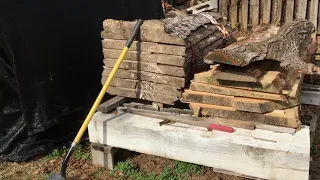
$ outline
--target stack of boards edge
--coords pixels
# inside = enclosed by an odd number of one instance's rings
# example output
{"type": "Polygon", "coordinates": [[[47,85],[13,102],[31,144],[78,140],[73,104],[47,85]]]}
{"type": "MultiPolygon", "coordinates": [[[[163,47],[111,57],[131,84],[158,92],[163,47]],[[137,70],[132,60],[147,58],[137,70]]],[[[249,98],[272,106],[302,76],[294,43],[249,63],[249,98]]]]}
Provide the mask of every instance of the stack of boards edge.
{"type": "Polygon", "coordinates": [[[265,68],[266,64],[259,64],[254,66],[244,67],[237,67],[219,64],[211,67],[210,71],[195,74],[195,76],[191,83],[190,88],[185,91],[182,96],[182,101],[188,103],[195,116],[214,117],[219,117],[223,118],[247,121],[281,127],[286,127],[298,129],[300,125],[299,112],[300,100],[299,102],[300,91],[304,76],[303,74],[290,71],[276,70],[269,68],[265,68]],[[243,70],[234,70],[238,68],[243,70]]]}
{"type": "MultiPolygon", "coordinates": [[[[131,98],[142,99],[170,105],[174,105],[177,100],[181,97],[182,91],[186,86],[189,76],[189,82],[193,74],[188,74],[192,67],[192,63],[186,63],[187,53],[191,54],[190,49],[192,45],[201,60],[210,51],[216,48],[222,48],[226,46],[222,35],[215,26],[211,25],[208,29],[200,28],[194,32],[199,31],[197,35],[190,35],[193,44],[185,43],[184,39],[165,33],[162,21],[158,20],[146,20],[141,27],[139,37],[136,38],[129,50],[125,58],[117,72],[107,91],[110,95],[117,95],[131,98]]],[[[135,25],[135,21],[124,21],[108,19],[103,22],[104,29],[101,33],[104,59],[104,69],[102,76],[101,83],[104,84],[131,33],[135,25]]],[[[202,63],[207,67],[210,65],[202,63]]]]}

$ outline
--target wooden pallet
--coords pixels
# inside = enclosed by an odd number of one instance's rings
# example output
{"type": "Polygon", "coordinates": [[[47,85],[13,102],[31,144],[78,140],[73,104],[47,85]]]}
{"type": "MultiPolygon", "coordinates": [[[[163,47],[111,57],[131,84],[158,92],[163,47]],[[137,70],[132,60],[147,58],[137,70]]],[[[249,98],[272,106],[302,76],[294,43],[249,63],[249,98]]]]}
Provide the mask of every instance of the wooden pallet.
{"type": "Polygon", "coordinates": [[[164,120],[118,111],[115,113],[105,113],[97,112],[88,126],[90,142],[102,144],[117,148],[126,149],[132,151],[193,163],[252,177],[266,179],[308,179],[309,175],[310,149],[310,130],[308,126],[304,126],[294,134],[282,133],[258,129],[250,130],[239,128],[235,128],[235,133],[229,133],[218,131],[209,132],[206,128],[178,123],[159,125],[164,120]]]}

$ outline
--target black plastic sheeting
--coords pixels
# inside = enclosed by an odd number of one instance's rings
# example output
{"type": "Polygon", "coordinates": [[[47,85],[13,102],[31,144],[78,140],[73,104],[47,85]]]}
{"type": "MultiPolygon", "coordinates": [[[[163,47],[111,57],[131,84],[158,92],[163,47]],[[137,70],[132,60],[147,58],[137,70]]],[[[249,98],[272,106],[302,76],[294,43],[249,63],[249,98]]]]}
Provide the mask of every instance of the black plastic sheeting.
{"type": "Polygon", "coordinates": [[[0,159],[12,161],[25,161],[37,155],[47,153],[58,143],[72,139],[74,134],[78,129],[72,125],[76,114],[77,118],[83,120],[86,114],[84,110],[90,108],[101,87],[100,82],[103,60],[100,33],[102,29],[102,23],[104,19],[109,18],[129,20],[141,18],[146,19],[158,19],[163,17],[160,0],[66,0],[45,1],[41,0],[1,0],[0,5],[0,159]]]}

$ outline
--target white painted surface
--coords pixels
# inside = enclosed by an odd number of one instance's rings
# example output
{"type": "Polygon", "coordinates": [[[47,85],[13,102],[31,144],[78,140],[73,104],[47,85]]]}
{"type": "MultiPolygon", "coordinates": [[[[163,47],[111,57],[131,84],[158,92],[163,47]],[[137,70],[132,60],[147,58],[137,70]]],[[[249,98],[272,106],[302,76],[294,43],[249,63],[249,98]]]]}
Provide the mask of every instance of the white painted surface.
{"type": "Polygon", "coordinates": [[[177,123],[170,125],[159,126],[159,122],[163,120],[136,115],[128,113],[119,113],[117,116],[113,114],[104,114],[97,111],[89,125],[89,136],[90,142],[105,144],[116,147],[138,152],[207,166],[259,178],[274,179],[307,180],[309,172],[310,146],[309,128],[305,127],[294,134],[280,133],[258,129],[254,130],[249,130],[237,128],[235,133],[229,133],[217,131],[209,132],[204,128],[177,123]]]}

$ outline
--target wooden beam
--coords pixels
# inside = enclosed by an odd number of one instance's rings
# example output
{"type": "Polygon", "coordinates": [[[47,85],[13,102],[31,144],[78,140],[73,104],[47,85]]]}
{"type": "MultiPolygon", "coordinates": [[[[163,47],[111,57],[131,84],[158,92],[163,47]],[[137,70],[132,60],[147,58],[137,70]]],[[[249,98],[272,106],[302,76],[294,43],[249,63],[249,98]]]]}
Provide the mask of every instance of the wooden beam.
{"type": "Polygon", "coordinates": [[[263,22],[264,24],[268,24],[270,23],[271,9],[271,0],[264,0],[263,9],[263,22]]]}
{"type": "MultiPolygon", "coordinates": [[[[157,83],[146,81],[135,80],[127,79],[114,78],[111,83],[110,86],[117,87],[119,87],[131,89],[135,89],[137,88],[143,90],[151,91],[155,91],[170,95],[178,97],[181,97],[182,92],[178,89],[182,89],[180,88],[175,86],[164,84],[157,83]]],[[[103,76],[100,83],[105,84],[107,77],[103,76]]]]}
{"type": "Polygon", "coordinates": [[[283,0],[274,0],[272,3],[272,19],[271,19],[273,24],[278,25],[280,25],[282,20],[281,18],[282,16],[282,12],[283,0]]]}
{"type": "MultiPolygon", "coordinates": [[[[185,50],[186,50],[185,46],[169,45],[165,44],[153,43],[149,42],[133,41],[133,42],[130,48],[130,51],[146,52],[153,53],[168,54],[172,55],[185,56],[185,50]]],[[[125,40],[107,39],[103,39],[102,41],[102,45],[104,49],[113,49],[122,50],[125,45],[127,41],[125,40]]]]}
{"type": "Polygon", "coordinates": [[[294,18],[294,0],[286,0],[286,7],[285,20],[285,24],[288,24],[292,22],[294,18]]]}
{"type": "MultiPolygon", "coordinates": [[[[125,60],[132,60],[144,62],[151,62],[176,66],[183,67],[185,60],[185,58],[181,56],[174,55],[158,54],[157,53],[153,54],[145,52],[131,51],[132,50],[128,51],[125,57],[125,60]]],[[[104,58],[108,59],[112,59],[117,60],[121,53],[121,50],[109,49],[103,49],[103,52],[104,58]]]]}
{"type": "MultiPolygon", "coordinates": [[[[184,67],[178,67],[166,65],[159,64],[155,63],[147,62],[134,61],[128,60],[123,60],[123,61],[119,67],[120,69],[133,70],[148,72],[161,74],[173,76],[178,77],[185,77],[184,67]]],[[[113,68],[117,61],[118,60],[106,59],[105,59],[104,63],[107,68],[113,68]]]]}
{"type": "Polygon", "coordinates": [[[200,91],[204,92],[213,93],[224,95],[236,96],[241,97],[247,97],[252,98],[263,99],[279,101],[287,101],[287,100],[286,96],[279,94],[274,94],[261,92],[257,92],[248,90],[232,88],[228,87],[217,86],[215,85],[211,85],[200,83],[192,82],[190,86],[190,89],[194,91],[200,91]]]}
{"type": "MultiPolygon", "coordinates": [[[[185,85],[185,79],[183,78],[176,77],[160,74],[152,73],[148,72],[144,72],[133,70],[125,70],[119,69],[115,75],[115,78],[128,79],[139,80],[143,81],[147,81],[164,84],[172,85],[178,87],[184,87],[185,85]]],[[[102,76],[104,76],[108,77],[112,69],[110,68],[105,68],[103,72],[102,71],[102,76]]]]}
{"type": "Polygon", "coordinates": [[[127,101],[127,98],[126,97],[116,96],[103,103],[98,106],[97,111],[107,113],[121,105],[127,101]]]}
{"type": "Polygon", "coordinates": [[[242,22],[241,20],[242,29],[246,32],[248,29],[248,19],[249,7],[248,9],[249,3],[248,5],[248,0],[242,0],[241,3],[242,1],[241,8],[241,16],[242,22]]]}
{"type": "Polygon", "coordinates": [[[206,128],[193,126],[180,123],[176,123],[169,125],[158,126],[162,119],[153,118],[127,113],[119,112],[119,115],[100,113],[96,113],[89,125],[88,129],[90,142],[98,143],[133,151],[197,164],[233,172],[257,178],[266,179],[287,179],[308,180],[309,176],[310,158],[310,131],[308,127],[304,127],[292,136],[292,134],[261,130],[249,130],[237,128],[235,133],[227,133],[218,131],[208,132],[206,128]]]}
{"type": "Polygon", "coordinates": [[[174,96],[155,91],[149,91],[138,89],[131,89],[118,87],[114,87],[110,86],[107,91],[109,94],[114,95],[122,96],[132,98],[140,99],[157,102],[172,105],[174,105],[175,101],[176,101],[179,99],[175,96],[174,96]]]}
{"type": "Polygon", "coordinates": [[[238,20],[238,0],[231,0],[231,8],[230,6],[231,18],[230,16],[231,20],[231,26],[234,30],[235,29],[237,28],[238,20]]]}
{"type": "Polygon", "coordinates": [[[258,113],[254,113],[241,111],[237,111],[231,107],[227,107],[212,105],[196,103],[190,103],[190,108],[196,112],[199,108],[201,116],[208,117],[218,117],[230,119],[235,119],[247,121],[253,121],[259,123],[277,126],[294,128],[298,128],[300,124],[299,117],[299,112],[298,107],[289,108],[284,110],[278,110],[268,113],[262,114],[258,113]]]}
{"type": "Polygon", "coordinates": [[[252,22],[252,25],[258,25],[259,23],[259,16],[260,12],[259,7],[259,0],[251,0],[250,3],[250,12],[251,12],[250,14],[252,22]]]}
{"type": "Polygon", "coordinates": [[[290,107],[296,106],[300,104],[298,100],[294,100],[286,102],[281,102],[266,100],[257,99],[249,98],[244,98],[236,97],[232,96],[222,95],[211,93],[201,92],[197,91],[185,90],[185,91],[180,99],[182,102],[193,103],[198,103],[214,105],[220,106],[231,107],[235,110],[242,111],[260,113],[273,112],[271,111],[277,110],[286,109],[290,107]]]}

